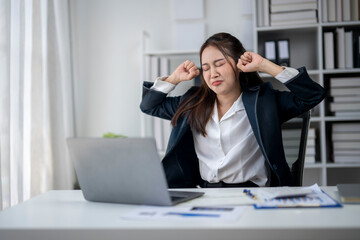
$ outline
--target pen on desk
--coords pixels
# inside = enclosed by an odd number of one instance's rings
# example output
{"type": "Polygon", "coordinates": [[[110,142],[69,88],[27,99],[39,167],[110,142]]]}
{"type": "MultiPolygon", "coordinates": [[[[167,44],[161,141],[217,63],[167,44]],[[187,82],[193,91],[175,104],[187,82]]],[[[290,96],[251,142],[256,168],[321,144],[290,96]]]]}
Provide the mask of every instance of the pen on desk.
{"type": "Polygon", "coordinates": [[[255,200],[256,198],[256,196],[252,194],[250,190],[246,189],[244,189],[243,192],[247,195],[251,197],[251,198],[255,200]]]}
{"type": "Polygon", "coordinates": [[[169,212],[165,214],[168,215],[175,215],[185,217],[220,217],[220,215],[218,214],[211,214],[195,213],[190,213],[174,212],[169,212]]]}

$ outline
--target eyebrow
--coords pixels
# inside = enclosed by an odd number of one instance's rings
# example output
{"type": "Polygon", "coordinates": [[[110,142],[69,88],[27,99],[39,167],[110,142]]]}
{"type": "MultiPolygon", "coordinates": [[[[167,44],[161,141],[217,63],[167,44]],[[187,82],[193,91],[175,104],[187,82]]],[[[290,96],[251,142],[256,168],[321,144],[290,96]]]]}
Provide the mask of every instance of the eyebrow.
{"type": "MultiPolygon", "coordinates": [[[[220,61],[225,60],[225,58],[220,58],[222,59],[218,59],[213,62],[214,64],[220,61]]],[[[202,66],[206,65],[210,65],[207,63],[203,63],[202,66]]]]}

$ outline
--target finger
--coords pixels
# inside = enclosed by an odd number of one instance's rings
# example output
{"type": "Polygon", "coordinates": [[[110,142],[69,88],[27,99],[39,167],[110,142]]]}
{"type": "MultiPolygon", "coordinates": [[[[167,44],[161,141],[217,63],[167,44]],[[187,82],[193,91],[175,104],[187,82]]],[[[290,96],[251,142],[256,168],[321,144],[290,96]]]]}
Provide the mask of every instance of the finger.
{"type": "Polygon", "coordinates": [[[241,57],[242,60],[247,62],[251,62],[252,58],[251,60],[251,55],[247,52],[245,52],[241,57]]]}
{"type": "Polygon", "coordinates": [[[242,55],[240,58],[240,59],[242,62],[243,63],[248,63],[250,59],[245,55],[242,55]]]}
{"type": "Polygon", "coordinates": [[[200,74],[200,71],[196,68],[198,67],[194,66],[193,67],[189,69],[189,74],[187,74],[186,79],[186,80],[190,80],[194,78],[195,77],[200,74]]]}
{"type": "Polygon", "coordinates": [[[191,61],[190,60],[186,60],[184,63],[184,65],[183,65],[185,69],[188,69],[189,64],[191,64],[191,61]]]}
{"type": "Polygon", "coordinates": [[[241,71],[245,72],[246,68],[245,66],[248,64],[240,59],[239,60],[237,66],[237,68],[241,71]]]}
{"type": "Polygon", "coordinates": [[[186,68],[188,71],[195,66],[196,67],[194,63],[192,62],[190,62],[187,66],[186,68]]]}

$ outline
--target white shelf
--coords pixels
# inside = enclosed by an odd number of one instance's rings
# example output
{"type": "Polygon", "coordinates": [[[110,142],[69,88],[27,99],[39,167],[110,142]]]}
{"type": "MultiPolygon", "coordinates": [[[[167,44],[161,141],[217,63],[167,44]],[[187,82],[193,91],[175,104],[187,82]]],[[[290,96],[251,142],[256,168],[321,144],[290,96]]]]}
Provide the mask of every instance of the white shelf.
{"type": "Polygon", "coordinates": [[[352,73],[356,73],[360,72],[360,68],[354,68],[352,69],[324,69],[323,72],[325,74],[341,74],[352,73]]]}
{"type": "Polygon", "coordinates": [[[342,117],[332,116],[328,116],[324,117],[324,121],[330,122],[335,121],[333,122],[338,121],[360,121],[360,115],[358,116],[354,116],[342,117]]]}
{"type": "Polygon", "coordinates": [[[360,163],[327,163],[326,166],[328,168],[360,168],[360,163]]]}
{"type": "Polygon", "coordinates": [[[303,29],[314,29],[318,28],[318,24],[307,24],[305,25],[297,25],[281,26],[271,27],[273,26],[265,27],[256,27],[256,31],[261,32],[271,31],[286,30],[303,29]]]}
{"type": "MultiPolygon", "coordinates": [[[[287,38],[290,40],[290,65],[297,66],[302,64],[306,66],[309,74],[312,78],[322,85],[328,86],[327,81],[332,75],[347,76],[360,76],[360,68],[346,69],[324,69],[323,54],[323,32],[328,31],[332,31],[338,27],[343,27],[346,29],[355,29],[360,30],[360,21],[336,22],[320,22],[316,24],[304,24],[284,26],[268,27],[258,27],[256,24],[257,20],[256,13],[257,15],[256,4],[254,4],[253,12],[254,32],[254,50],[260,54],[264,54],[264,49],[263,45],[265,41],[287,38]]],[[[310,174],[318,174],[318,176],[309,176],[310,179],[315,179],[321,185],[327,186],[328,182],[332,184],[338,181],[338,175],[333,171],[347,172],[355,171],[356,176],[352,178],[358,181],[360,173],[360,163],[331,163],[332,149],[329,143],[329,138],[331,124],[338,122],[360,122],[360,115],[355,115],[343,117],[327,115],[326,102],[319,103],[317,114],[311,116],[311,124],[318,130],[317,143],[321,144],[317,147],[316,164],[305,164],[305,169],[313,169],[317,171],[310,171],[310,174]],[[328,169],[332,169],[330,174],[328,169]]],[[[321,0],[318,0],[318,19],[322,20],[321,0]]],[[[261,73],[260,76],[266,78],[271,78],[271,76],[266,74],[261,73]]],[[[349,180],[348,176],[342,176],[342,179],[349,180]]],[[[303,178],[305,182],[306,174],[303,178]]]]}
{"type": "Polygon", "coordinates": [[[199,50],[164,50],[160,51],[148,51],[144,52],[144,55],[147,56],[173,56],[190,55],[197,55],[199,54],[199,50]]]}
{"type": "Polygon", "coordinates": [[[323,23],[323,22],[319,24],[322,27],[338,27],[355,26],[360,25],[360,21],[345,21],[341,22],[329,22],[323,23]]]}
{"type": "Polygon", "coordinates": [[[325,166],[324,165],[320,163],[310,164],[305,163],[304,167],[306,168],[304,169],[321,169],[325,166]]]}

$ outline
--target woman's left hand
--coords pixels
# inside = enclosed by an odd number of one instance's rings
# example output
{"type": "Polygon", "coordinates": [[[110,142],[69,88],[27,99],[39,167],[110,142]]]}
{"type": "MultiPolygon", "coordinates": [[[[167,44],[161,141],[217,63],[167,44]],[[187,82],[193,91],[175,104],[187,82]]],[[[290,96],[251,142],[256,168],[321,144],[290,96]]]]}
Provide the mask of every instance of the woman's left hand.
{"type": "Polygon", "coordinates": [[[243,72],[251,72],[260,71],[268,74],[272,76],[275,76],[284,70],[284,68],[255,53],[253,52],[245,52],[240,58],[238,61],[237,66],[238,69],[243,72]]]}
{"type": "Polygon", "coordinates": [[[244,72],[251,72],[260,71],[261,64],[263,63],[264,59],[263,57],[253,52],[244,52],[246,53],[242,54],[238,61],[237,66],[237,68],[244,72]]]}

